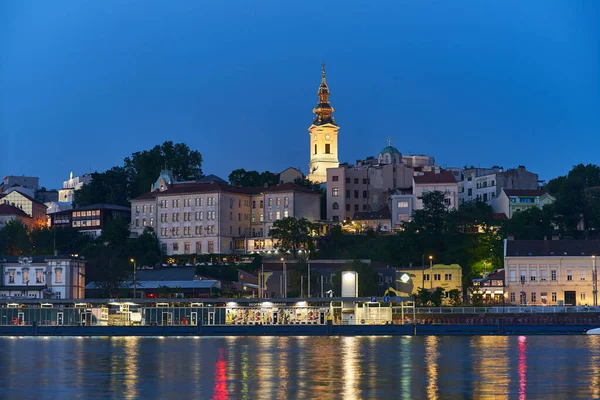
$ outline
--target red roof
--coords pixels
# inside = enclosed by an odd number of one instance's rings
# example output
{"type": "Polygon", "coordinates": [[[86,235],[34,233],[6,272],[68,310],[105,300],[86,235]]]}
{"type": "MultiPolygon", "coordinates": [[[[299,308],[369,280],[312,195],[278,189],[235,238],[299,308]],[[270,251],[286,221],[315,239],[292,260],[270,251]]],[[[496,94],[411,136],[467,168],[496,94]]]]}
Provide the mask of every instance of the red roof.
{"type": "Polygon", "coordinates": [[[452,173],[448,171],[441,171],[438,173],[432,171],[428,171],[423,173],[423,175],[415,175],[414,178],[415,183],[420,184],[435,184],[440,183],[438,184],[456,183],[456,179],[452,173]]]}
{"type": "Polygon", "coordinates": [[[272,192],[303,192],[309,194],[320,195],[306,187],[298,185],[294,183],[287,183],[266,187],[240,187],[219,183],[185,182],[187,183],[176,183],[172,185],[166,190],[161,192],[155,191],[147,193],[132,200],[141,200],[154,198],[158,195],[174,195],[200,193],[220,192],[244,194],[256,194],[272,192]]]}
{"type": "Polygon", "coordinates": [[[29,215],[19,208],[16,207],[9,204],[3,203],[1,204],[0,205],[0,215],[13,215],[31,218],[29,215]]]}
{"type": "Polygon", "coordinates": [[[512,196],[541,196],[547,192],[543,190],[537,190],[515,189],[503,189],[507,196],[511,197],[512,196]]]}

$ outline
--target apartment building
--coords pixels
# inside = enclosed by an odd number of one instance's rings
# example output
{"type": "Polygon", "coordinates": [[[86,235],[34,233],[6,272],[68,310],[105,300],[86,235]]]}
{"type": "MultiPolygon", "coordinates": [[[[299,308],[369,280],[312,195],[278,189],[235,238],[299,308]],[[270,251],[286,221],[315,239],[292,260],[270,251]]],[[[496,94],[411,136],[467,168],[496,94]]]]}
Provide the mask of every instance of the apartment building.
{"type": "MultiPolygon", "coordinates": [[[[462,179],[459,183],[459,201],[462,203],[476,200],[483,201],[494,207],[494,201],[501,193],[503,189],[538,190],[539,183],[537,174],[530,172],[523,166],[506,170],[499,166],[495,166],[488,168],[468,168],[464,170],[462,179]]],[[[494,210],[496,213],[501,211],[494,210]]]]}
{"type": "Polygon", "coordinates": [[[558,240],[557,236],[549,240],[514,240],[510,237],[504,243],[505,252],[504,257],[504,263],[507,303],[515,305],[523,304],[532,305],[597,305],[597,295],[594,291],[597,267],[596,255],[600,255],[600,240],[558,240]]]}
{"type": "Polygon", "coordinates": [[[320,195],[307,188],[291,183],[287,183],[266,187],[255,187],[247,188],[237,187],[215,180],[188,182],[176,182],[167,171],[163,171],[150,192],[132,200],[131,215],[131,230],[134,235],[140,235],[146,227],[152,227],[157,234],[163,252],[167,254],[196,254],[229,253],[236,251],[269,251],[274,249],[274,242],[267,236],[275,221],[286,217],[305,218],[311,221],[317,221],[320,216],[320,195]]]}

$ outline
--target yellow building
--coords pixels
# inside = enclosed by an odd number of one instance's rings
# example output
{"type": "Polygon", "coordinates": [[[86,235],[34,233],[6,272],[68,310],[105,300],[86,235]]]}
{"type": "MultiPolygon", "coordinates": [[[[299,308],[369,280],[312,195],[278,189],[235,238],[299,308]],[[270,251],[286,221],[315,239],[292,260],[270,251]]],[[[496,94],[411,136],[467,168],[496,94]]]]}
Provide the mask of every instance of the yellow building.
{"type": "Polygon", "coordinates": [[[411,296],[416,293],[423,287],[431,291],[440,288],[444,289],[444,293],[445,297],[444,304],[449,304],[449,292],[454,289],[458,289],[462,295],[462,269],[460,265],[456,264],[444,265],[446,264],[436,264],[431,267],[428,265],[423,268],[419,267],[402,268],[396,269],[396,291],[399,296],[411,296]]]}
{"type": "Polygon", "coordinates": [[[330,105],[329,100],[330,92],[326,82],[325,64],[323,62],[322,67],[322,81],[318,91],[318,96],[319,100],[317,106],[313,111],[315,115],[313,122],[309,128],[310,140],[310,158],[308,179],[317,183],[322,183],[327,181],[327,168],[336,168],[339,166],[338,153],[338,127],[333,116],[334,108],[330,105]]]}

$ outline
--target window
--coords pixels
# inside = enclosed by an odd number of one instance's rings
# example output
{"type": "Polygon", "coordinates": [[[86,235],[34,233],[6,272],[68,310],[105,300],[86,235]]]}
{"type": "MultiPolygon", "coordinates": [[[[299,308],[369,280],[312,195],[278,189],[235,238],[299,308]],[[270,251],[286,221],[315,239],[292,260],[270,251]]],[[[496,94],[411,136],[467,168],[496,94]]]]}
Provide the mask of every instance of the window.
{"type": "Polygon", "coordinates": [[[29,280],[29,269],[27,268],[23,268],[22,271],[22,280],[23,284],[28,284],[29,280]]]}
{"type": "Polygon", "coordinates": [[[553,302],[557,302],[557,294],[556,292],[552,292],[551,297],[551,301],[553,302]]]}
{"type": "Polygon", "coordinates": [[[555,270],[551,270],[551,281],[556,281],[557,279],[557,271],[555,270]]]}
{"type": "Polygon", "coordinates": [[[332,219],[333,222],[339,222],[339,216],[333,216],[332,219]]]}
{"type": "Polygon", "coordinates": [[[424,274],[424,281],[429,281],[430,279],[430,275],[428,274],[424,274]]]}
{"type": "Polygon", "coordinates": [[[174,242],[173,245],[173,251],[179,251],[179,249],[178,242],[174,242]]]}
{"type": "Polygon", "coordinates": [[[513,303],[516,301],[516,297],[514,292],[512,293],[510,293],[510,302],[513,303]]]}
{"type": "Polygon", "coordinates": [[[334,210],[338,210],[339,208],[339,204],[336,202],[335,201],[332,205],[332,209],[334,210]]]}
{"type": "Polygon", "coordinates": [[[354,184],[358,184],[359,183],[359,179],[358,178],[354,178],[354,184]]]}
{"type": "Polygon", "coordinates": [[[40,284],[43,283],[43,270],[36,269],[36,283],[40,284]]]}
{"type": "Polygon", "coordinates": [[[314,144],[314,153],[316,156],[317,152],[317,144],[314,144]]]}
{"type": "Polygon", "coordinates": [[[351,197],[351,193],[350,190],[346,190],[345,193],[345,198],[348,199],[351,197]]]}
{"type": "Polygon", "coordinates": [[[325,154],[330,154],[330,144],[325,144],[325,154]]]}
{"type": "Polygon", "coordinates": [[[368,184],[368,179],[364,178],[363,179],[363,184],[368,184]]]}
{"type": "Polygon", "coordinates": [[[271,207],[272,205],[272,198],[269,198],[268,201],[268,206],[271,207]]]}
{"type": "Polygon", "coordinates": [[[282,198],[278,197],[274,200],[276,200],[275,202],[276,206],[280,206],[281,204],[281,199],[282,198]]]}
{"type": "Polygon", "coordinates": [[[362,197],[364,198],[368,198],[368,191],[363,191],[363,193],[362,197]]]}
{"type": "Polygon", "coordinates": [[[154,222],[153,218],[150,218],[149,222],[150,226],[154,226],[154,222]]]}
{"type": "Polygon", "coordinates": [[[583,301],[586,300],[586,293],[581,293],[580,295],[580,299],[583,301]]]}
{"type": "Polygon", "coordinates": [[[62,272],[63,272],[62,268],[56,268],[55,271],[55,282],[58,283],[62,283],[62,272]]]}
{"type": "Polygon", "coordinates": [[[214,253],[214,241],[208,241],[208,253],[214,253]]]}
{"type": "Polygon", "coordinates": [[[332,181],[336,182],[339,181],[339,176],[332,176],[332,181]]]}
{"type": "Polygon", "coordinates": [[[349,179],[351,178],[345,178],[345,183],[349,184],[351,180],[349,179]]]}
{"type": "MultiPolygon", "coordinates": [[[[472,196],[472,188],[469,188],[467,192],[468,194],[468,196],[472,196]]],[[[469,179],[470,181],[470,178],[469,179]]]]}
{"type": "Polygon", "coordinates": [[[434,274],[434,280],[436,281],[440,281],[441,279],[441,274],[434,274]]]}
{"type": "Polygon", "coordinates": [[[408,201],[398,201],[397,203],[397,207],[400,208],[408,208],[408,205],[409,207],[408,201]]]}
{"type": "Polygon", "coordinates": [[[445,274],[445,279],[443,280],[447,281],[451,281],[452,279],[452,274],[445,274]]]}
{"type": "Polygon", "coordinates": [[[516,282],[516,270],[513,269],[509,271],[509,281],[512,282],[516,282]]]}
{"type": "Polygon", "coordinates": [[[272,221],[273,217],[273,213],[271,212],[269,212],[268,215],[268,221],[272,221]]]}
{"type": "Polygon", "coordinates": [[[363,204],[362,210],[364,211],[368,211],[368,206],[365,204],[363,204]]]}
{"type": "Polygon", "coordinates": [[[289,212],[288,210],[284,210],[284,218],[290,217],[289,216],[289,212]]]}
{"type": "Polygon", "coordinates": [[[451,204],[451,199],[449,198],[444,198],[444,202],[445,206],[450,206],[451,204]]]}
{"type": "Polygon", "coordinates": [[[282,219],[281,218],[281,213],[282,212],[278,211],[276,213],[276,220],[282,219]]]}
{"type": "Polygon", "coordinates": [[[243,220],[241,218],[241,213],[238,213],[238,221],[239,221],[243,220]]]}
{"type": "Polygon", "coordinates": [[[136,214],[139,213],[140,209],[138,204],[137,206],[136,204],[135,209],[136,214]]]}
{"type": "Polygon", "coordinates": [[[289,205],[289,199],[288,197],[284,197],[284,207],[286,207],[286,209],[289,205]]]}
{"type": "Polygon", "coordinates": [[[359,211],[359,205],[357,204],[354,205],[354,210],[355,212],[359,211]]]}
{"type": "Polygon", "coordinates": [[[348,211],[350,211],[350,204],[346,204],[345,206],[345,210],[348,211]]]}
{"type": "Polygon", "coordinates": [[[540,272],[540,281],[547,281],[547,270],[545,269],[541,269],[540,272]]]}
{"type": "Polygon", "coordinates": [[[184,235],[189,235],[191,234],[190,230],[191,232],[191,227],[187,226],[189,227],[184,227],[184,235]]]}
{"type": "Polygon", "coordinates": [[[580,281],[585,281],[586,279],[586,273],[584,268],[581,268],[580,271],[580,281]]]}
{"type": "Polygon", "coordinates": [[[148,206],[144,205],[142,207],[142,212],[145,213],[146,213],[147,207],[148,206]]]}
{"type": "Polygon", "coordinates": [[[520,281],[523,285],[524,284],[526,280],[526,276],[525,271],[521,271],[520,274],[520,281]]]}
{"type": "Polygon", "coordinates": [[[537,296],[535,292],[532,292],[531,295],[531,302],[535,303],[537,299],[537,296]]]}
{"type": "Polygon", "coordinates": [[[238,199],[238,208],[241,208],[242,204],[242,200],[240,199],[238,199]]]}
{"type": "Polygon", "coordinates": [[[256,202],[254,199],[252,202],[252,209],[256,209],[256,202]]]}
{"type": "Polygon", "coordinates": [[[135,222],[135,226],[138,227],[139,227],[139,219],[136,218],[135,222]]]}
{"type": "Polygon", "coordinates": [[[251,222],[254,223],[256,222],[256,214],[251,214],[251,222]]]}
{"type": "Polygon", "coordinates": [[[187,243],[184,243],[184,254],[190,254],[190,252],[191,246],[189,242],[185,242],[187,243]]]}
{"type": "Polygon", "coordinates": [[[359,192],[360,191],[356,190],[354,192],[354,198],[358,199],[359,197],[359,192]]]}
{"type": "Polygon", "coordinates": [[[202,243],[199,241],[197,241],[196,244],[196,253],[199,254],[202,252],[202,243]]]}
{"type": "Polygon", "coordinates": [[[332,188],[332,197],[338,197],[339,195],[339,188],[332,188]]]}
{"type": "Polygon", "coordinates": [[[571,281],[573,280],[572,271],[573,270],[567,270],[567,281],[571,281]]]}
{"type": "Polygon", "coordinates": [[[264,222],[264,215],[265,214],[261,213],[259,215],[259,222],[264,222]]]}
{"type": "Polygon", "coordinates": [[[536,270],[531,270],[530,273],[530,281],[535,282],[536,280],[536,270]]]}

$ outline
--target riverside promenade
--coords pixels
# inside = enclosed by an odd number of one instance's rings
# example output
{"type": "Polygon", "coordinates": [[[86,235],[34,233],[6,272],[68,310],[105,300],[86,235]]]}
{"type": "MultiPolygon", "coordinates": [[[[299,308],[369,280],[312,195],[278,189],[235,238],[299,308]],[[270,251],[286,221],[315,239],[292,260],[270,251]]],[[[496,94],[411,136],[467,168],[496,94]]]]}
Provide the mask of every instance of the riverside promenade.
{"type": "Polygon", "coordinates": [[[391,335],[395,336],[448,335],[563,335],[584,334],[590,329],[600,327],[600,307],[563,307],[543,306],[521,307],[415,307],[411,300],[386,301],[370,298],[323,298],[319,299],[142,299],[88,299],[78,302],[63,300],[41,302],[37,299],[0,300],[0,336],[348,336],[391,335]]]}

